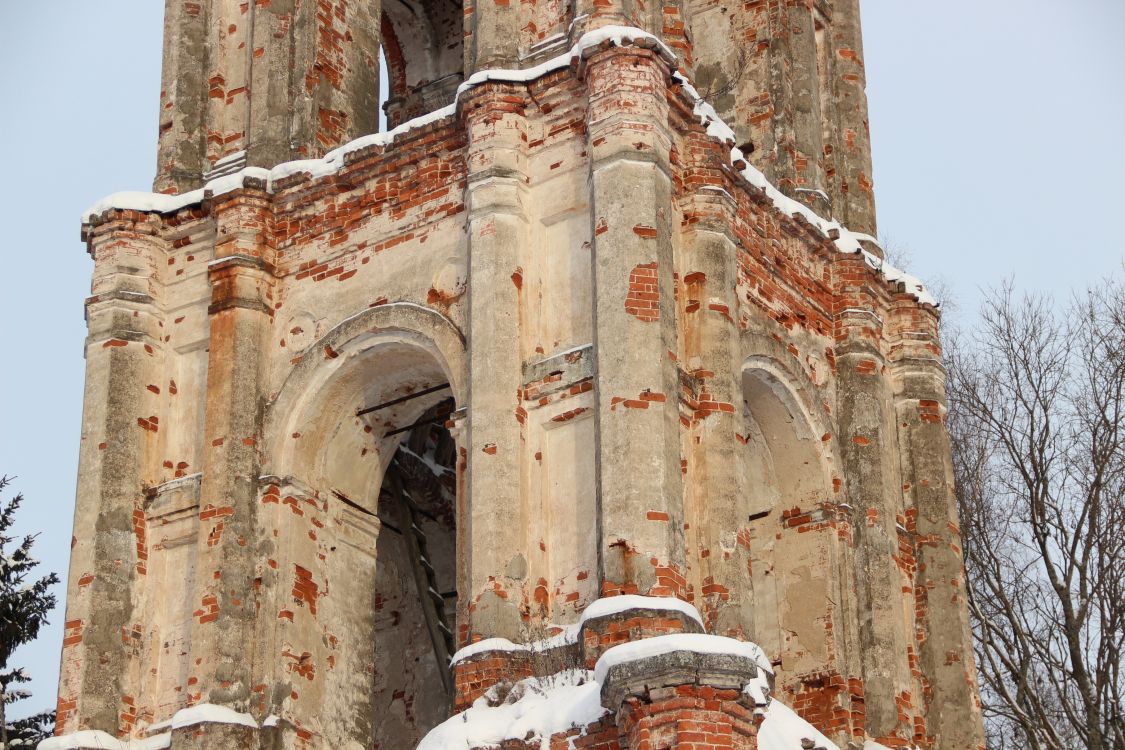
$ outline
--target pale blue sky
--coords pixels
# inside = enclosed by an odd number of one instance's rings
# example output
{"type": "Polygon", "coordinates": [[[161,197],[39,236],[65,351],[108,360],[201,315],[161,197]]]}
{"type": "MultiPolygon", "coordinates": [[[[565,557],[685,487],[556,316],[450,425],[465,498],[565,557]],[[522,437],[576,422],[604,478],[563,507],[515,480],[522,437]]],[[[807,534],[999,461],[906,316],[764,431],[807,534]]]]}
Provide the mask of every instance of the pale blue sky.
{"type": "MultiPolygon", "coordinates": [[[[924,279],[942,277],[961,303],[961,319],[970,319],[981,289],[1012,275],[1021,286],[1062,293],[1120,269],[1125,246],[1118,224],[1122,214],[1125,117],[1125,4],[1119,0],[862,0],[880,233],[909,250],[912,272],[924,279]]],[[[0,177],[0,352],[0,473],[19,476],[16,485],[28,498],[22,517],[24,529],[41,531],[37,549],[46,566],[65,577],[71,528],[83,379],[83,303],[92,266],[79,239],[79,212],[98,198],[119,189],[147,189],[153,179],[163,3],[158,0],[38,1],[0,0],[0,89],[6,96],[0,119],[3,173],[0,177]]],[[[16,705],[17,716],[53,705],[63,616],[61,605],[38,643],[17,653],[17,661],[33,671],[35,699],[16,705]]]]}

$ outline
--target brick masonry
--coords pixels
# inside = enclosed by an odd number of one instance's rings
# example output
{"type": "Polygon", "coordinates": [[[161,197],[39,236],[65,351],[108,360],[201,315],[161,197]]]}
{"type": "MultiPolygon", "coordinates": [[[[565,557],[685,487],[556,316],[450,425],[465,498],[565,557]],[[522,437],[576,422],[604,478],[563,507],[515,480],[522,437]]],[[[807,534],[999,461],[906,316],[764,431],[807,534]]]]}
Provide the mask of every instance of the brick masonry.
{"type": "MultiPolygon", "coordinates": [[[[318,178],[300,169],[270,183],[247,172],[236,188],[168,212],[108,209],[82,227],[95,268],[88,308],[87,383],[57,731],[99,730],[129,740],[192,704],[216,704],[273,724],[261,729],[201,725],[172,732],[172,747],[405,747],[495,683],[569,664],[588,668],[605,647],[697,625],[650,614],[616,621],[551,662],[489,655],[458,667],[446,690],[434,618],[444,619],[456,648],[490,636],[525,642],[550,636],[601,595],[677,596],[698,606],[707,632],[758,642],[775,663],[777,695],[841,745],[873,738],[889,747],[958,750],[983,746],[951,479],[937,311],[772,202],[729,165],[729,146],[707,135],[673,66],[686,74],[732,126],[748,158],[788,195],[865,233],[874,231],[857,1],[750,2],[736,8],[693,0],[648,9],[642,2],[469,2],[458,15],[418,2],[418,17],[353,1],[233,3],[169,2],[157,190],[182,193],[221,171],[316,156],[372,130],[380,38],[390,67],[392,125],[452,104],[457,84],[486,66],[528,67],[565,51],[582,33],[610,23],[638,26],[667,42],[593,46],[566,66],[520,82],[492,81],[463,90],[454,107],[348,155],[339,171],[318,178]],[[420,510],[404,525],[386,484],[392,461],[420,510]],[[431,572],[419,572],[405,535],[418,527],[431,572]],[[360,416],[357,411],[446,384],[450,387],[360,416]],[[432,475],[410,456],[429,455],[432,475]]],[[[630,697],[575,743],[590,748],[756,747],[754,715],[728,688],[703,681],[630,697]]]]}

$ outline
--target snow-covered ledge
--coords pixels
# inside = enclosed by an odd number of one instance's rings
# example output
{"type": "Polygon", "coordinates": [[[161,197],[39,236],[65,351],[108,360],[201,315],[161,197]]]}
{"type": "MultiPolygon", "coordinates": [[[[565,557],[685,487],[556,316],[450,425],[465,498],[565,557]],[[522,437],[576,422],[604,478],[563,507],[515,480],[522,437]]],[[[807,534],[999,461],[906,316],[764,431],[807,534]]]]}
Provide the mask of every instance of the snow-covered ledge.
{"type": "Polygon", "coordinates": [[[539,653],[578,642],[581,630],[587,622],[633,610],[646,610],[679,614],[703,627],[703,620],[697,608],[682,600],[670,597],[656,597],[633,595],[602,597],[588,605],[581,615],[577,623],[563,627],[558,634],[548,638],[524,643],[517,643],[504,638],[489,638],[471,644],[457,651],[451,658],[451,664],[455,665],[483,653],[494,652],[518,652],[522,651],[539,653]]]}
{"type": "Polygon", "coordinates": [[[39,743],[38,750],[162,750],[171,746],[171,734],[166,732],[145,739],[124,741],[117,739],[105,732],[94,730],[84,730],[77,732],[47,739],[39,743]]]}
{"type": "Polygon", "coordinates": [[[150,726],[146,731],[151,735],[142,739],[120,740],[105,732],[94,730],[84,730],[44,740],[38,746],[38,750],[159,750],[170,747],[173,730],[204,724],[239,725],[258,730],[259,725],[249,714],[237,712],[227,707],[211,704],[198,704],[177,711],[170,720],[150,726]]]}
{"type": "Polygon", "coordinates": [[[678,633],[631,641],[608,649],[597,661],[594,672],[595,679],[601,686],[602,705],[615,712],[627,696],[638,690],[643,693],[660,684],[661,675],[672,681],[670,685],[681,684],[685,676],[712,687],[742,691],[757,711],[763,713],[770,702],[772,668],[762,649],[755,644],[721,636],[702,634],[678,633]]]}
{"type": "MultiPolygon", "coordinates": [[[[758,750],[796,750],[808,746],[825,750],[841,749],[782,702],[769,696],[770,663],[759,646],[724,637],[695,634],[676,634],[631,642],[611,648],[600,658],[594,670],[565,670],[555,675],[523,679],[506,692],[500,687],[494,687],[466,710],[457,714],[427,734],[417,750],[472,750],[499,745],[506,740],[523,740],[543,750],[559,746],[551,740],[564,734],[569,749],[592,728],[613,720],[614,711],[604,705],[602,698],[603,682],[614,668],[673,653],[732,657],[745,663],[755,673],[741,689],[763,720],[758,730],[758,750]]],[[[612,601],[626,597],[610,597],[591,605],[596,614],[628,610],[612,601]]],[[[646,609],[673,601],[643,597],[646,609]]],[[[870,741],[864,750],[887,750],[870,741]]]]}
{"type": "Polygon", "coordinates": [[[269,169],[249,167],[207,182],[203,188],[177,195],[142,192],[118,192],[100,200],[83,213],[83,222],[92,223],[105,211],[116,209],[160,213],[169,213],[202,202],[208,194],[219,195],[239,189],[247,178],[260,181],[270,193],[278,181],[303,173],[314,179],[335,174],[343,168],[348,155],[373,146],[388,146],[404,134],[455,114],[458,100],[464,92],[489,81],[528,82],[571,65],[589,51],[607,42],[617,45],[640,44],[657,50],[677,68],[673,76],[693,102],[693,111],[710,136],[730,148],[730,162],[746,181],[764,192],[778,210],[790,217],[800,216],[834,244],[841,253],[862,255],[866,263],[891,283],[902,283],[908,292],[920,302],[937,306],[937,302],[919,279],[893,266],[865,248],[864,243],[879,245],[874,237],[849,230],[837,221],[824,218],[805,205],[785,195],[748,161],[742,151],[735,147],[735,131],[721,119],[712,105],[706,102],[678,68],[678,56],[657,37],[638,28],[622,26],[606,26],[583,34],[567,52],[528,69],[494,69],[477,72],[459,86],[452,104],[408,121],[387,132],[364,136],[331,151],[322,158],[290,161],[269,169]]]}

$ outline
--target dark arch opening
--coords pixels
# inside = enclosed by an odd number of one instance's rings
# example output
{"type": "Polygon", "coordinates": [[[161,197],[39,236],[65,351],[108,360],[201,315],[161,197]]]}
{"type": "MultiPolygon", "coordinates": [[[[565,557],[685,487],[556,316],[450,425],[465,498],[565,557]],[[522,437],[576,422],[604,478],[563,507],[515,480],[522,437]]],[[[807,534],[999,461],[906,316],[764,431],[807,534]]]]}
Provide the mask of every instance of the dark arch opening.
{"type": "Polygon", "coordinates": [[[280,472],[325,514],[317,526],[284,506],[286,522],[276,542],[316,586],[316,611],[299,612],[279,648],[299,658],[292,697],[281,699],[278,714],[315,729],[326,746],[346,748],[410,748],[448,715],[450,706],[449,653],[454,649],[458,615],[457,510],[459,453],[447,424],[457,391],[440,349],[413,333],[384,329],[361,334],[334,350],[334,354],[285,405],[284,447],[278,459],[280,472]]]}
{"type": "Polygon", "coordinates": [[[464,79],[464,31],[463,4],[454,0],[384,0],[381,26],[382,54],[385,61],[387,93],[382,102],[388,128],[393,128],[411,119],[441,108],[453,102],[457,88],[464,79]]]}
{"type": "Polygon", "coordinates": [[[374,693],[372,731],[374,747],[415,747],[428,731],[448,717],[453,701],[453,684],[449,663],[456,646],[457,588],[456,540],[456,444],[445,423],[454,409],[453,399],[438,394],[417,401],[431,404],[419,413],[412,409],[382,421],[376,413],[372,423],[383,421],[381,438],[375,440],[382,451],[394,450],[381,483],[376,509],[383,531],[377,542],[375,608],[379,624],[375,632],[374,693]]]}

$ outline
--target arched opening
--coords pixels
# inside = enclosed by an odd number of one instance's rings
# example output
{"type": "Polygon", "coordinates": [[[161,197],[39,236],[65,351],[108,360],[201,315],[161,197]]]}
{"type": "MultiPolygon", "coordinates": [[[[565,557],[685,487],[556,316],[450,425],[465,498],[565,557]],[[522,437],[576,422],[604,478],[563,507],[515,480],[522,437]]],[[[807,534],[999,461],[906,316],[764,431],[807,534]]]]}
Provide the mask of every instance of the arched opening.
{"type": "Polygon", "coordinates": [[[387,96],[382,104],[388,128],[393,128],[411,119],[453,103],[457,88],[464,79],[464,13],[462,3],[454,0],[384,0],[381,30],[387,96]]]}
{"type": "Polygon", "coordinates": [[[448,659],[455,649],[458,580],[457,549],[457,446],[447,424],[455,409],[456,387],[434,347],[410,333],[382,331],[358,335],[341,348],[318,346],[326,355],[302,387],[306,394],[279,405],[293,412],[283,418],[287,446],[279,458],[286,468],[280,513],[283,521],[277,556],[288,560],[297,574],[292,593],[298,607],[290,607],[281,626],[280,656],[293,676],[293,694],[281,704],[279,714],[315,731],[331,748],[413,748],[432,727],[447,719],[453,695],[448,659]],[[293,504],[300,516],[285,515],[291,485],[305,488],[293,504]]]}
{"type": "Polygon", "coordinates": [[[824,664],[833,664],[839,654],[834,631],[841,601],[839,549],[824,432],[813,428],[813,422],[795,390],[789,387],[780,370],[765,363],[754,363],[743,371],[743,394],[749,431],[745,455],[748,491],[744,507],[750,522],[753,589],[753,638],[777,664],[778,688],[789,702],[811,682],[823,680],[824,664]]]}
{"type": "MultiPolygon", "coordinates": [[[[414,412],[422,409],[417,418],[399,425],[399,418],[371,413],[369,420],[382,452],[394,451],[385,469],[376,511],[382,530],[377,546],[374,606],[380,623],[375,632],[373,741],[376,748],[414,747],[432,727],[448,717],[454,696],[449,662],[454,650],[457,609],[456,522],[456,444],[445,424],[454,408],[447,391],[419,396],[414,412]]],[[[396,398],[410,398],[411,392],[396,398]]]]}

